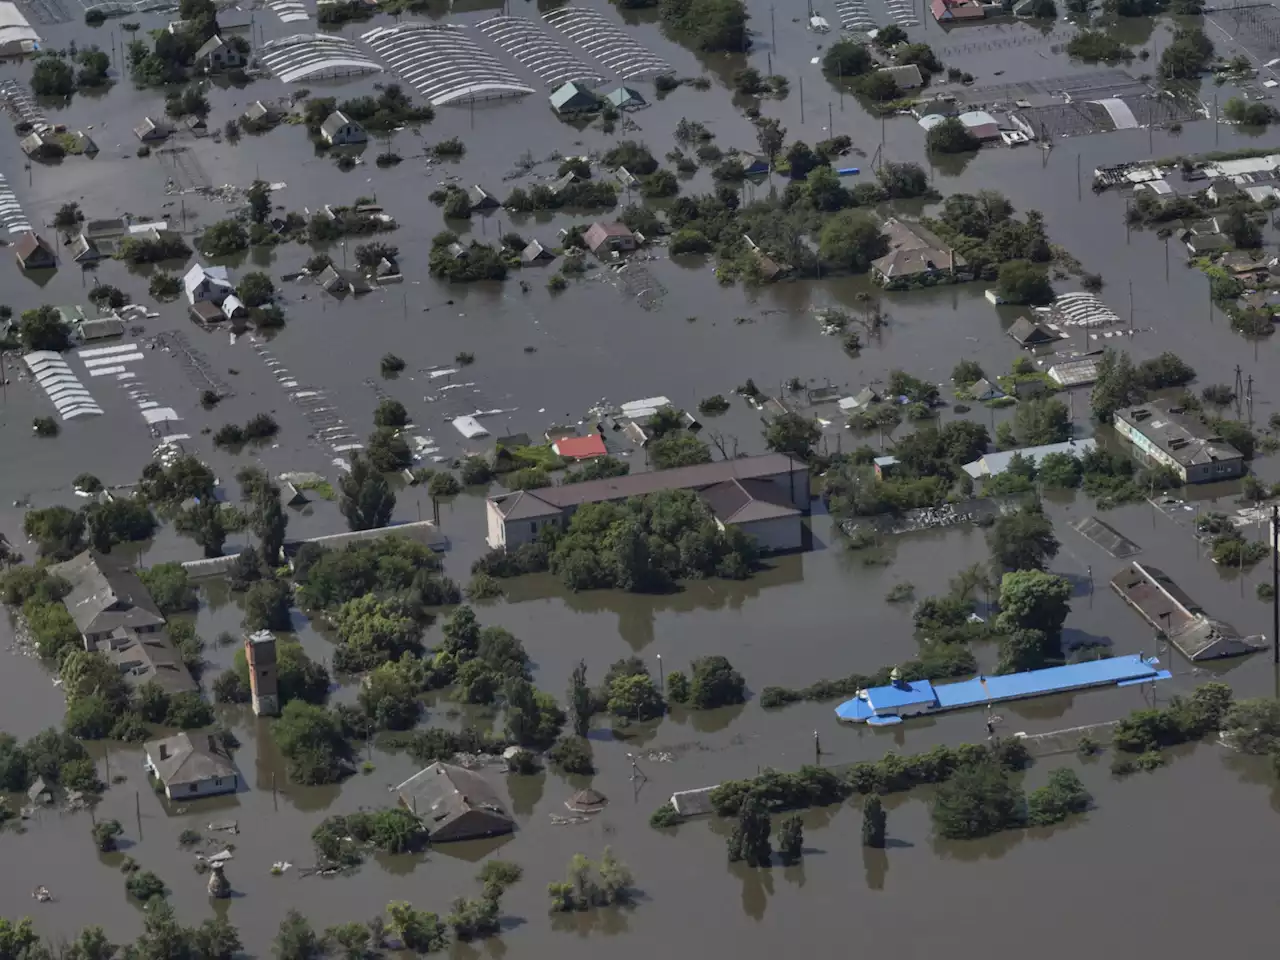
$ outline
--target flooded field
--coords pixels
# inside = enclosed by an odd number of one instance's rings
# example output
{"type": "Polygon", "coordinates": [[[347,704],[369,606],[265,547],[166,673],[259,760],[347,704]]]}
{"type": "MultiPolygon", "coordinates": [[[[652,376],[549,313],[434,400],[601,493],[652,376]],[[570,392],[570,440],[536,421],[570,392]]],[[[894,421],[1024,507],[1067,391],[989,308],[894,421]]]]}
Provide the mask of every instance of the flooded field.
{"type": "MultiPolygon", "coordinates": [[[[791,94],[760,109],[807,143],[846,133],[867,180],[875,158],[925,162],[924,132],[910,116],[880,120],[824,79],[815,60],[835,36],[807,32],[802,11],[751,0],[751,54],[700,58],[665,37],[650,11],[619,11],[598,0],[590,5],[681,76],[709,75],[711,90],[682,87],[658,100],[650,80],[625,80],[652,101],[613,134],[558,123],[546,104],[547,85],[476,30],[468,31],[535,93],[522,99],[438,108],[433,124],[394,136],[400,166],[376,168],[374,143],[350,172],[315,151],[299,125],[230,143],[177,136],[173,152],[137,158],[133,126],[164,111],[162,92],[135,89],[125,76],[106,93],[40,109],[71,129],[91,128],[101,154],[27,166],[16,136],[0,132],[0,169],[32,224],[49,225],[59,205],[76,199],[87,217],[167,218],[192,235],[234,207],[191,188],[273,182],[276,206],[298,212],[372,196],[401,226],[382,238],[398,247],[406,282],[340,302],[309,281],[281,282],[287,325],[267,342],[197,329],[181,303],[155,305],[146,274],[110,260],[85,275],[69,260],[38,284],[0,256],[0,299],[18,312],[44,304],[83,304],[96,276],[160,313],[124,337],[144,354],[131,368],[182,420],[171,429],[226,482],[246,463],[337,476],[338,466],[264,358],[264,347],[301,382],[323,390],[342,419],[364,436],[380,396],[397,398],[444,458],[484,450],[448,422],[474,410],[503,410],[484,422],[494,436],[580,422],[592,405],[664,394],[682,409],[751,379],[772,394],[790,377],[856,391],[898,369],[944,385],[962,357],[1003,372],[1020,353],[1005,331],[1022,311],[988,303],[984,282],[883,295],[889,325],[854,358],[821,332],[813,310],[836,305],[855,312],[873,287],[864,276],[754,288],[718,285],[712,259],[644,255],[653,310],[610,269],[593,269],[559,295],[545,289],[554,267],[515,272],[506,282],[448,286],[428,276],[428,248],[445,222],[427,195],[447,180],[502,195],[555,175],[554,161],[518,172],[518,159],[603,152],[621,138],[640,139],[661,157],[681,117],[707,124],[721,148],[755,149],[755,130],[733,95],[731,76],[745,63],[789,78],[791,94]],[[269,411],[282,429],[270,446],[236,456],[213,447],[208,431],[269,411]],[[201,385],[178,350],[152,338],[179,332],[232,390],[213,412],[200,408],[201,385]],[[456,136],[467,142],[463,162],[427,163],[423,145],[456,136]],[[381,378],[378,359],[392,350],[408,362],[398,378],[381,378]],[[465,350],[476,360],[443,381],[429,375],[465,350]]],[[[1025,774],[1030,789],[1061,764],[1078,769],[1098,808],[1064,825],[957,843],[934,838],[924,790],[888,799],[890,849],[861,847],[859,801],[807,813],[804,866],[755,871],[725,864],[726,820],[652,831],[647,818],[673,792],[811,762],[816,730],[828,765],[983,739],[983,716],[973,710],[878,731],[837,726],[832,701],[765,711],[754,695],[741,707],[673,714],[617,738],[597,719],[594,785],[611,803],[588,823],[559,825],[568,798],[589,781],[548,772],[504,780],[519,827],[508,839],[439,846],[419,857],[373,857],[352,877],[300,877],[315,858],[309,834],[325,816],[389,804],[388,789],[417,770],[408,756],[372,750],[372,771],[327,789],[289,785],[269,727],[244,708],[218,706],[218,717],[242,742],[235,761],[248,787],[235,795],[168,809],[148,786],[139,748],[93,745],[101,773],[128,777],[108,790],[96,816],[122,821],[129,855],[166,880],[184,922],[226,911],[251,953],[264,956],[282,914],[295,907],[321,926],[372,917],[396,899],[445,914],[490,854],[522,864],[526,876],[503,897],[504,934],[452,954],[593,956],[646,957],[658,949],[765,957],[805,936],[823,952],[895,941],[914,956],[979,940],[996,957],[1024,950],[1032,932],[1054,930],[1035,951],[1067,959],[1107,938],[1112,953],[1151,949],[1186,957],[1220,942],[1203,918],[1229,908],[1243,936],[1261,938],[1270,900],[1264,884],[1280,797],[1271,771],[1210,743],[1181,750],[1165,769],[1116,780],[1102,761],[1044,757],[1025,774]],[[633,869],[641,896],[634,908],[549,918],[545,891],[575,852],[596,857],[607,844],[633,869]],[[239,822],[230,901],[211,902],[178,833],[230,818],[239,822]],[[1081,923],[1117,910],[1158,921],[1081,923]],[[1187,882],[1190,871],[1239,883],[1187,882]],[[1188,830],[1211,808],[1213,828],[1188,830]]],[[[548,574],[506,582],[506,599],[476,606],[482,624],[507,627],[526,644],[538,687],[561,696],[579,659],[597,681],[613,661],[633,654],[671,671],[707,654],[727,655],[753,692],[874,670],[915,654],[909,605],[884,602],[891,586],[910,581],[919,596],[942,592],[957,570],[989,559],[982,531],[963,528],[903,536],[886,547],[887,565],[865,565],[818,506],[812,519],[813,551],[779,558],[747,582],[701,581],[669,596],[567,592],[548,574]]],[[[1045,215],[1050,239],[1106,281],[1100,296],[1126,323],[1079,341],[1081,349],[1120,344],[1139,360],[1172,350],[1196,367],[1198,386],[1252,377],[1256,423],[1277,412],[1276,343],[1241,339],[1210,303],[1207,278],[1152,232],[1125,229],[1125,198],[1089,189],[1093,169],[1125,161],[1265,145],[1267,139],[1201,118],[1175,132],[1143,129],[1069,138],[929,165],[940,194],[991,189],[1045,215]]],[[[134,483],[159,441],[122,385],[70,361],[104,412],[40,440],[29,425],[52,406],[10,355],[0,417],[0,530],[20,549],[26,509],[78,502],[70,482],[86,469],[110,485],[134,483]]],[[[1,839],[0,916],[32,916],[41,934],[57,939],[98,923],[118,942],[137,936],[142,914],[125,893],[116,856],[94,853],[88,815],[47,812],[1,839]],[[30,899],[37,884],[53,891],[49,904],[30,899]]],[[[917,5],[862,3],[875,23],[898,22],[981,85],[1049,80],[1099,69],[1069,60],[1061,49],[1076,29],[1064,20],[1047,29],[1006,21],[945,31],[917,5]]],[[[1242,577],[1213,565],[1192,535],[1194,509],[1141,504],[1101,515],[1206,608],[1247,634],[1271,634],[1271,607],[1255,599],[1267,562],[1242,577]]],[[[1170,653],[1170,682],[1007,705],[998,732],[1033,734],[1110,720],[1218,677],[1242,696],[1280,695],[1269,653],[1202,667],[1170,653]]],[[[1122,565],[1070,527],[1096,510],[1084,496],[1048,501],[1061,549],[1052,567],[1075,585],[1065,640],[1108,639],[1113,653],[1157,652],[1150,629],[1107,585],[1122,565]]],[[[22,739],[61,721],[65,701],[45,667],[14,649],[0,678],[0,728],[22,739]]],[[[441,505],[445,572],[462,583],[485,547],[484,495],[471,491],[441,505]]],[[[473,218],[463,232],[491,242],[510,229],[553,246],[561,229],[594,217],[563,213],[517,217],[500,210],[473,218]]],[[[270,78],[209,92],[211,130],[255,101],[288,97],[291,87],[270,78]]],[[[120,21],[89,31],[78,8],[69,23],[34,22],[48,45],[96,42],[123,61],[120,21]]],[[[205,638],[240,630],[241,601],[213,580],[204,585],[196,629],[205,638]]],[[[763,450],[761,415],[735,398],[729,412],[706,423],[744,454],[763,450]]],[[[544,34],[571,45],[539,19],[551,6],[458,4],[430,19],[470,27],[501,13],[538,20],[544,34]]],[[[291,243],[220,263],[289,275],[316,251],[291,243]]],[[[290,512],[289,536],[314,536],[346,529],[335,503],[290,512]]],[[[141,564],[196,558],[200,549],[166,527],[139,554],[141,564]]],[[[1171,24],[1133,19],[1116,28],[1123,41],[1150,52],[1169,44],[1171,24]]],[[[390,73],[309,84],[312,94],[354,98],[396,79],[390,73]]],[[[442,696],[428,706],[427,725],[493,721],[442,696]]],[[[1198,509],[1234,510],[1240,485],[1223,483],[1189,493],[1198,509]]],[[[316,28],[255,10],[255,43],[316,28]]],[[[331,661],[333,640],[294,611],[296,633],[311,657],[331,661]]],[[[430,518],[427,493],[402,489],[393,520],[430,518]]],[[[892,440],[850,435],[831,410],[828,450],[892,440]]],[[[1070,397],[1078,436],[1091,433],[1087,387],[1070,397]]],[[[231,663],[233,649],[209,646],[206,682],[231,663]]],[[[713,189],[706,167],[680,184],[684,196],[713,189]]],[[[1275,458],[1259,457],[1251,469],[1267,485],[1280,479],[1275,458]]],[[[8,62],[0,74],[26,88],[31,65],[8,62]]],[[[349,40],[394,20],[382,17],[340,31],[349,40]]],[[[0,619],[0,648],[13,649],[12,626],[0,619]]],[[[164,26],[165,16],[142,14],[142,31],[164,26]]],[[[1229,95],[1205,80],[1201,102],[1229,95]]],[[[814,7],[836,26],[840,3],[814,7]]],[[[993,668],[996,650],[977,646],[979,663],[993,668]]],[[[778,175],[748,191],[784,190],[778,175]]],[[[1010,412],[976,410],[993,427],[1010,412]]]]}

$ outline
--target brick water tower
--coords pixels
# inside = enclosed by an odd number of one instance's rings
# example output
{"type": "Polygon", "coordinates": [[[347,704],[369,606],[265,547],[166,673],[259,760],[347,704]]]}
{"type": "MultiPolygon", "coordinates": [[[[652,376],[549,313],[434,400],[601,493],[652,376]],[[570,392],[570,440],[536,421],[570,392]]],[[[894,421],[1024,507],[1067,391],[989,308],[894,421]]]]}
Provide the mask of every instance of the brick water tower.
{"type": "Polygon", "coordinates": [[[279,714],[280,708],[278,689],[278,669],[275,637],[269,630],[262,630],[247,636],[245,643],[245,651],[249,672],[252,709],[257,716],[274,716],[279,714]]]}

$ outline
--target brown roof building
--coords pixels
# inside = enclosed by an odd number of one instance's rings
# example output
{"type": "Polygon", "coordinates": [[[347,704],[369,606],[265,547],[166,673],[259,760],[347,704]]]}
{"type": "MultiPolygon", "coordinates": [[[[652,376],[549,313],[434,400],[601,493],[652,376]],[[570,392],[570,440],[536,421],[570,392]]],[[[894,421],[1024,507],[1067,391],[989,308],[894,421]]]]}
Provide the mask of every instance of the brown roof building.
{"type": "Polygon", "coordinates": [[[690,489],[702,495],[722,526],[732,524],[755,536],[764,550],[798,549],[802,535],[802,515],[809,510],[810,491],[808,467],[802,460],[776,453],[657,471],[650,471],[562,486],[522,491],[491,497],[487,502],[488,540],[490,547],[512,549],[535,539],[539,529],[549,524],[566,526],[575,510],[583,504],[617,501],[667,490],[690,489]]]}

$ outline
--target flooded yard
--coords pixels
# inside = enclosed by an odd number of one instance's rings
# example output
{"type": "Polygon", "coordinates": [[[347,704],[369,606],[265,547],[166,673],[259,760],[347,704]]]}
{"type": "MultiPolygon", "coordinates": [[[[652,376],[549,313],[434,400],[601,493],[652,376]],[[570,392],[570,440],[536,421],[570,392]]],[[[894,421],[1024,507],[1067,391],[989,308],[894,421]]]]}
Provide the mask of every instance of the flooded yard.
{"type": "MultiPolygon", "coordinates": [[[[985,739],[984,716],[971,710],[882,730],[837,725],[832,701],[764,710],[758,691],[873,671],[915,655],[910,604],[885,602],[895,584],[912,583],[917,598],[942,593],[959,569],[990,559],[983,531],[966,526],[893,538],[867,564],[815,502],[812,551],[775,558],[748,581],[696,580],[665,596],[568,591],[548,573],[503,582],[506,598],[475,605],[482,624],[505,627],[525,643],[537,687],[561,697],[579,660],[596,683],[614,660],[638,655],[656,675],[712,653],[729,657],[752,693],[743,706],[684,711],[616,733],[597,717],[594,777],[490,774],[508,795],[519,827],[512,837],[435,846],[423,855],[373,856],[352,876],[302,876],[315,860],[310,833],[328,815],[384,806],[417,766],[406,754],[370,749],[371,770],[332,788],[290,785],[266,719],[220,704],[217,719],[235,734],[244,789],[231,797],[167,804],[149,787],[139,747],[91,744],[103,779],[119,776],[94,814],[125,826],[123,852],[163,877],[184,923],[225,912],[253,955],[265,955],[284,911],[295,907],[319,926],[370,918],[398,899],[445,915],[454,896],[477,894],[476,871],[490,855],[522,864],[526,876],[503,897],[501,938],[451,948],[451,954],[597,956],[603,948],[622,959],[707,950],[764,958],[805,938],[823,952],[896,942],[914,956],[979,940],[992,956],[1012,955],[1043,930],[1035,952],[1066,960],[1106,939],[1111,953],[1154,949],[1178,957],[1215,948],[1222,933],[1204,919],[1228,909],[1243,937],[1263,939],[1278,792],[1271,769],[1210,742],[1177,750],[1167,768],[1123,778],[1073,754],[1041,758],[1024,776],[1030,789],[1063,764],[1078,770],[1097,807],[1067,824],[963,842],[935,838],[923,789],[887,799],[889,849],[861,847],[859,799],[805,813],[804,864],[758,871],[724,862],[729,820],[697,820],[656,832],[647,819],[673,792],[813,762],[816,734],[827,766],[985,739]],[[576,852],[596,858],[607,844],[633,869],[640,895],[636,906],[551,918],[545,890],[576,852]],[[178,836],[186,828],[235,843],[230,901],[211,901],[178,836]],[[589,782],[610,804],[587,822],[562,824],[566,799],[589,782]],[[1236,877],[1231,885],[1187,881],[1192,874],[1236,877]],[[210,832],[209,823],[236,820],[237,835],[210,832]]],[[[42,107],[50,120],[93,132],[101,154],[27,166],[16,135],[0,134],[0,168],[28,220],[52,240],[56,209],[74,199],[88,218],[168,219],[189,238],[236,208],[205,188],[270,181],[277,211],[307,212],[368,197],[394,217],[404,283],[337,300],[308,280],[287,280],[316,250],[291,242],[222,261],[234,274],[260,268],[277,280],[287,325],[269,338],[198,329],[181,301],[158,305],[147,294],[149,272],[111,260],[83,273],[64,252],[59,270],[37,282],[0,256],[0,299],[17,313],[44,304],[84,304],[94,280],[116,285],[158,314],[124,336],[143,356],[129,366],[181,420],[153,432],[123,384],[68,358],[104,414],[64,423],[57,439],[34,437],[30,423],[53,407],[10,354],[0,416],[0,531],[27,554],[21,519],[28,508],[79,504],[71,480],[89,470],[109,486],[133,484],[167,431],[228,484],[244,464],[337,477],[340,466],[272,365],[317,391],[358,437],[368,433],[379,398],[396,398],[441,459],[487,451],[492,439],[465,440],[450,421],[478,410],[493,437],[583,422],[593,405],[664,395],[683,410],[716,393],[732,398],[729,412],[702,420],[733,452],[763,452],[762,414],[732,393],[749,378],[773,396],[792,378],[851,394],[899,369],[944,387],[960,358],[1003,373],[1021,353],[1005,331],[1024,311],[990,304],[984,281],[881,295],[865,276],[789,282],[751,289],[717,283],[714,257],[672,257],[656,245],[621,271],[600,264],[557,294],[545,286],[556,267],[515,270],[504,283],[442,284],[428,275],[429,243],[446,225],[427,195],[447,181],[501,196],[555,176],[554,156],[601,153],[625,137],[665,154],[682,117],[706,124],[722,149],[756,150],[756,134],[730,79],[745,64],[789,78],[790,95],[759,107],[806,143],[848,134],[865,182],[878,159],[927,163],[924,131],[909,115],[881,119],[826,80],[815,62],[837,35],[808,32],[802,12],[751,0],[752,53],[699,57],[665,37],[651,12],[586,4],[680,76],[709,76],[709,91],[683,86],[660,99],[650,79],[624,80],[651,101],[611,134],[556,121],[543,79],[474,27],[499,13],[531,19],[579,58],[588,54],[540,19],[550,6],[457,4],[429,19],[460,26],[534,92],[525,98],[439,107],[431,124],[393,136],[399,166],[375,166],[376,142],[348,172],[314,149],[300,125],[228,142],[184,136],[140,159],[132,127],[165,111],[161,91],[135,89],[125,74],[107,93],[42,107]],[[877,293],[889,323],[853,357],[822,332],[813,311],[830,306],[857,312],[877,293]],[[272,443],[237,454],[213,446],[211,431],[266,411],[281,425],[272,443]],[[209,411],[176,332],[231,391],[209,411]],[[463,161],[427,162],[425,146],[455,136],[467,143],[463,161]],[[378,361],[390,351],[407,361],[398,377],[382,377],[378,361]],[[433,378],[465,351],[475,362],[433,378]]],[[[1075,336],[1081,351],[1119,345],[1138,361],[1172,350],[1196,368],[1196,387],[1252,376],[1255,423],[1277,413],[1276,340],[1246,341],[1210,303],[1207,278],[1153,232],[1126,229],[1124,197],[1090,190],[1093,169],[1126,161],[1263,145],[1254,134],[1201,117],[1171,129],[1118,131],[928,163],[939,194],[999,190],[1019,212],[1042,211],[1051,241],[1105,281],[1099,296],[1124,322],[1075,336]]],[[[1196,666],[1165,650],[1107,582],[1124,565],[1071,528],[1097,511],[1085,495],[1046,498],[1061,549],[1051,568],[1074,586],[1065,640],[1105,640],[1113,654],[1160,653],[1174,679],[1157,685],[1058,696],[1002,707],[999,734],[1039,733],[1104,722],[1220,678],[1240,697],[1280,695],[1270,654],[1196,666]]],[[[142,911],[126,894],[116,855],[95,853],[88,814],[45,810],[1,839],[0,915],[32,917],[41,935],[59,939],[95,923],[120,943],[139,934],[142,911]],[[30,898],[38,884],[54,893],[48,904],[30,898]]],[[[1248,634],[1271,634],[1271,609],[1254,592],[1271,575],[1266,561],[1241,576],[1212,564],[1191,533],[1196,511],[1236,509],[1239,483],[1190,490],[1166,512],[1143,502],[1098,514],[1187,590],[1204,609],[1248,634]]],[[[1067,20],[1044,29],[1009,21],[945,30],[919,5],[859,4],[876,23],[897,22],[983,86],[1083,75],[1098,69],[1066,58],[1067,20]]],[[[46,667],[15,649],[11,625],[0,618],[0,649],[12,650],[0,680],[0,728],[23,739],[61,721],[65,702],[46,667]]],[[[485,496],[473,490],[440,504],[445,573],[463,584],[485,550],[485,496]]],[[[579,212],[515,216],[501,209],[474,217],[458,232],[491,243],[510,230],[553,247],[561,230],[596,218],[579,212]]],[[[273,101],[297,90],[273,77],[209,90],[211,130],[258,100],[273,101]]],[[[242,600],[218,580],[202,582],[198,634],[240,633],[242,600]]],[[[100,43],[124,67],[119,19],[94,30],[72,22],[34,22],[49,45],[100,43]]],[[[291,539],[345,530],[337,504],[320,499],[288,514],[291,539]]],[[[819,409],[827,452],[891,444],[894,436],[853,435],[830,404],[819,409]]],[[[199,547],[166,525],[137,555],[141,565],[199,557],[199,547]]],[[[429,702],[425,725],[492,724],[496,714],[439,696],[429,702]]],[[[309,84],[313,96],[357,97],[399,79],[390,72],[309,84]]],[[[1116,33],[1149,52],[1169,43],[1169,24],[1133,19],[1116,33]]],[[[294,628],[309,656],[332,663],[333,639],[295,610],[294,628]]],[[[432,500],[422,488],[401,488],[392,522],[431,519],[432,500]]],[[[254,10],[254,44],[316,28],[254,10]]],[[[1088,387],[1069,393],[1076,434],[1116,441],[1089,419],[1088,387]]],[[[685,197],[715,189],[706,166],[680,182],[685,197]]],[[[205,688],[236,650],[208,645],[205,688]]],[[[1250,468],[1266,485],[1280,480],[1275,457],[1259,456],[1250,468]]],[[[348,41],[396,21],[383,16],[339,31],[348,41]]],[[[994,427],[1012,414],[976,405],[966,416],[994,427]]],[[[747,188],[749,199],[787,188],[777,173],[747,188]]],[[[26,88],[31,65],[7,61],[0,74],[26,88]]],[[[935,206],[908,200],[880,212],[933,213],[935,206]]],[[[820,2],[814,10],[836,25],[848,11],[820,2]]],[[[995,645],[974,646],[983,669],[995,667],[995,645]]],[[[138,14],[143,32],[164,26],[166,16],[138,14]]],[[[646,468],[644,449],[626,448],[633,472],[646,468]]],[[[352,703],[357,684],[346,683],[333,700],[352,703]]],[[[1198,95],[1205,108],[1218,92],[1207,79],[1198,95]]],[[[1080,289],[1072,276],[1054,281],[1058,293],[1080,289]]],[[[252,539],[233,533],[228,552],[252,539]]]]}

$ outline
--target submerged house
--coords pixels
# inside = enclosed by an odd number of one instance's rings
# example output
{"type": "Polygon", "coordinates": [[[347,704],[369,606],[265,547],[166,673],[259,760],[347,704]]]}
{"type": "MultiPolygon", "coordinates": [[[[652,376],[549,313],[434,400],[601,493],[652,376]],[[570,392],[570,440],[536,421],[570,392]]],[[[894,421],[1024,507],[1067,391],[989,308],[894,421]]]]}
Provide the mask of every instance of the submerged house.
{"type": "Polygon", "coordinates": [[[340,111],[333,111],[321,126],[320,133],[325,143],[333,146],[365,144],[368,140],[368,136],[363,126],[348,117],[340,111]]]}
{"type": "Polygon", "coordinates": [[[57,262],[56,254],[52,247],[44,239],[33,232],[27,232],[22,234],[14,244],[15,255],[21,268],[24,270],[52,269],[56,268],[57,262]]]}
{"type": "Polygon", "coordinates": [[[605,96],[605,101],[620,110],[627,110],[636,109],[647,106],[647,102],[639,92],[632,88],[623,85],[616,88],[605,96]]]}
{"type": "Polygon", "coordinates": [[[920,224],[891,218],[883,225],[891,250],[871,263],[872,279],[887,289],[972,279],[972,272],[963,256],[959,255],[936,235],[920,224]]]}
{"type": "Polygon", "coordinates": [[[1063,338],[1062,335],[1039,323],[1034,322],[1026,317],[1019,317],[1011,326],[1008,331],[1008,336],[1025,349],[1031,349],[1049,344],[1063,338]]]}
{"type": "Polygon", "coordinates": [[[606,223],[598,221],[590,226],[583,236],[587,249],[598,256],[634,250],[638,246],[637,235],[622,223],[606,223]]]}
{"type": "Polygon", "coordinates": [[[1131,562],[1111,579],[1111,587],[1155,629],[1162,632],[1189,660],[1198,661],[1242,655],[1265,648],[1265,638],[1260,636],[1244,637],[1230,624],[1210,617],[1163,571],[1145,564],[1131,562]]]}
{"type": "Polygon", "coordinates": [[[147,742],[144,747],[146,768],[162,785],[166,796],[172,800],[204,797],[236,792],[239,787],[239,776],[227,750],[215,736],[183,732],[171,737],[147,742]]]}
{"type": "Polygon", "coordinates": [[[395,788],[401,803],[423,822],[432,843],[468,840],[506,834],[514,831],[515,823],[496,790],[489,781],[478,773],[455,765],[438,762],[430,765],[395,788]]]}
{"type": "Polygon", "coordinates": [[[49,567],[49,572],[66,580],[72,587],[62,601],[80,633],[87,651],[94,652],[102,643],[114,647],[127,641],[131,634],[150,634],[161,630],[165,624],[165,618],[137,575],[110,556],[91,550],[86,550],[72,559],[49,567]]]}
{"type": "Polygon", "coordinates": [[[596,94],[589,89],[574,82],[567,82],[554,90],[549,98],[551,107],[558,117],[567,118],[598,112],[600,108],[600,100],[596,94]]]}

